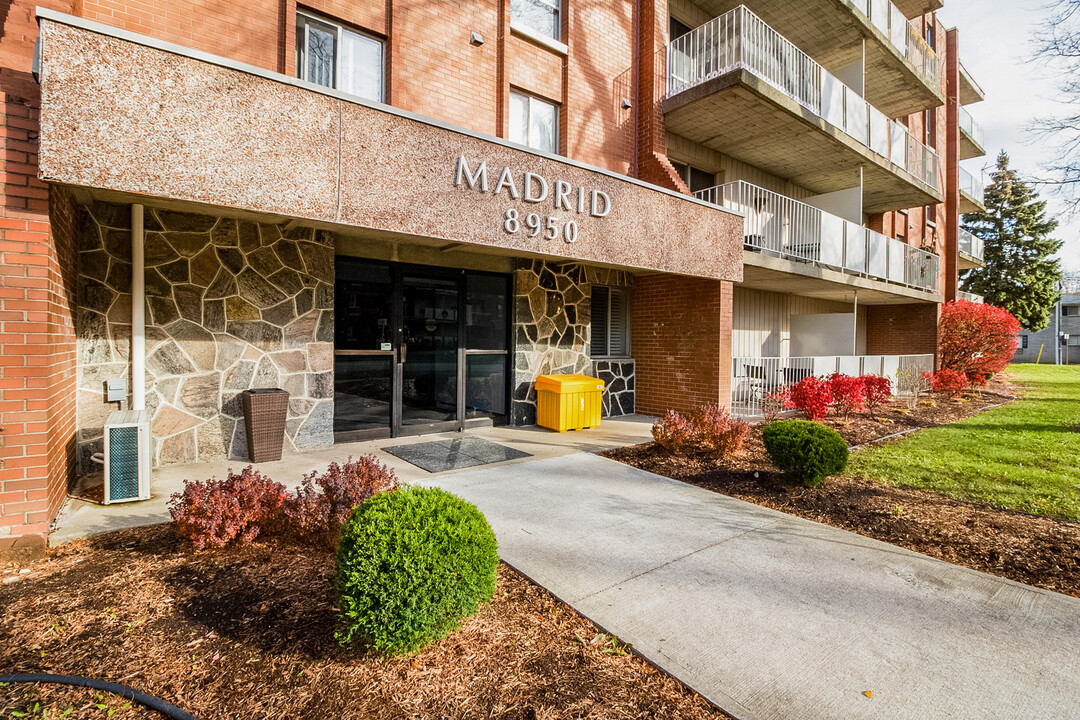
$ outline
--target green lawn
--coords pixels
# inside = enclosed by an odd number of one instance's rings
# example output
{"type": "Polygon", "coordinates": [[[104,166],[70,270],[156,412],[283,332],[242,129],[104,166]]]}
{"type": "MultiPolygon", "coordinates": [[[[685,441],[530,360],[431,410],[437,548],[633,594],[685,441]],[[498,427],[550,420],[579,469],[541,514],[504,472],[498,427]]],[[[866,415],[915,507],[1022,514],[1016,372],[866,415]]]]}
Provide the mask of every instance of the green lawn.
{"type": "Polygon", "coordinates": [[[1014,380],[1021,398],[1008,406],[994,408],[962,422],[916,432],[903,439],[866,448],[853,454],[846,474],[927,490],[949,496],[1048,516],[1080,520],[1080,367],[1023,364],[1011,366],[1007,371],[1017,376],[1014,380]]]}

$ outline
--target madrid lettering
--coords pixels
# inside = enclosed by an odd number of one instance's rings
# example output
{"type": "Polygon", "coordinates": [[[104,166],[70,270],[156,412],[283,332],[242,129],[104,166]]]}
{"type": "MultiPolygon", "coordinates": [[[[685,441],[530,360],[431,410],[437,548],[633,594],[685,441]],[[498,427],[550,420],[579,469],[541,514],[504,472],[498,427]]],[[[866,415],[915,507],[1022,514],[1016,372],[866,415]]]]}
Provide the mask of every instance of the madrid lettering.
{"type": "MultiPolygon", "coordinates": [[[[543,176],[525,171],[520,177],[520,185],[509,167],[502,168],[492,190],[489,181],[489,171],[484,160],[473,170],[464,155],[459,155],[456,164],[454,184],[497,196],[504,192],[511,199],[533,204],[549,203],[554,210],[600,218],[609,215],[611,208],[611,198],[600,190],[587,191],[583,186],[575,188],[568,181],[558,180],[552,186],[543,176]]],[[[523,231],[530,237],[542,236],[547,240],[563,239],[568,244],[578,240],[578,228],[576,220],[538,212],[524,213],[511,206],[503,213],[503,231],[512,235],[523,231]]]]}

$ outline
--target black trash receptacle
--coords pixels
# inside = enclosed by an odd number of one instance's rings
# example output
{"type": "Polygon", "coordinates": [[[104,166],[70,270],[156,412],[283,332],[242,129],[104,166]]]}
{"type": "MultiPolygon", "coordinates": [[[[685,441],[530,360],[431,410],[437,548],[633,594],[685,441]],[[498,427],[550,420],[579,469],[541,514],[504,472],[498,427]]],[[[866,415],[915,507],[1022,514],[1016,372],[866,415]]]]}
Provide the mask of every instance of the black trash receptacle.
{"type": "Polygon", "coordinates": [[[289,398],[289,393],[279,388],[248,389],[242,393],[242,402],[245,425],[248,456],[249,462],[263,462],[281,460],[289,398]]]}

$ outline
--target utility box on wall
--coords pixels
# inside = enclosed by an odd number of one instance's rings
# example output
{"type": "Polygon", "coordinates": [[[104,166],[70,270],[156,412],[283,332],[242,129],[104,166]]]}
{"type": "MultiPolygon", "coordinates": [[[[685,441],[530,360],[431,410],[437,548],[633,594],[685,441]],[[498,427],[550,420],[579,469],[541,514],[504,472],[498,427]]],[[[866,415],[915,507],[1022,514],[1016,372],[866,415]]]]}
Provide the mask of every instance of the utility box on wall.
{"type": "Polygon", "coordinates": [[[150,499],[151,460],[150,427],[144,409],[112,412],[104,427],[104,504],[150,499]]]}

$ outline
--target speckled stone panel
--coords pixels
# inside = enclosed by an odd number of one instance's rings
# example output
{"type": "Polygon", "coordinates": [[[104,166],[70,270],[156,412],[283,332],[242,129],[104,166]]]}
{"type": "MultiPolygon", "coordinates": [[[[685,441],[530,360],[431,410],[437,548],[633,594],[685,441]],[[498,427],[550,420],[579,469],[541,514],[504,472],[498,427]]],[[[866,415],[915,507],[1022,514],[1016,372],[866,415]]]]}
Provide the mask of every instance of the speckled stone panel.
{"type": "Polygon", "coordinates": [[[339,101],[324,95],[53,22],[42,22],[42,100],[39,172],[44,180],[241,208],[312,219],[333,220],[336,216],[339,136],[339,101]]]}
{"type": "MultiPolygon", "coordinates": [[[[536,423],[536,402],[535,381],[538,376],[550,374],[577,374],[594,375],[595,368],[590,353],[591,325],[591,289],[593,285],[601,285],[625,287],[631,284],[630,276],[623,271],[584,265],[580,263],[556,263],[537,260],[522,262],[514,273],[513,340],[514,344],[511,410],[511,423],[515,425],[530,425],[536,423]]],[[[605,409],[611,407],[609,395],[605,394],[605,409]]],[[[627,404],[633,408],[632,389],[627,404]]],[[[624,407],[621,395],[617,407],[624,407]]]]}
{"type": "MultiPolygon", "coordinates": [[[[151,417],[155,465],[226,458],[246,460],[246,442],[239,394],[248,388],[281,387],[290,393],[285,449],[301,449],[332,445],[334,236],[303,227],[284,232],[280,226],[147,207],[145,213],[146,357],[146,405],[151,417]]],[[[90,455],[102,449],[103,424],[116,405],[104,403],[103,384],[109,378],[128,378],[131,336],[131,239],[130,206],[98,202],[77,210],[79,285],[76,314],[78,345],[78,472],[91,471],[90,455]]]]}
{"type": "Polygon", "coordinates": [[[47,180],[333,222],[376,230],[509,250],[525,255],[738,281],[742,276],[742,217],[598,171],[506,146],[487,139],[173,53],[142,46],[51,21],[43,22],[41,174],[47,180]],[[455,182],[458,157],[465,157],[474,171],[485,162],[488,189],[455,182]],[[610,198],[610,212],[590,213],[593,190],[610,198]],[[533,203],[526,200],[526,172],[547,183],[547,195],[541,200],[540,180],[533,180],[533,203]],[[571,208],[556,204],[561,182],[568,183],[571,208]],[[568,243],[562,229],[571,221],[577,224],[576,240],[568,243]],[[523,222],[534,212],[542,229],[534,233],[523,222]],[[579,187],[587,193],[584,212],[576,204],[579,187]],[[519,224],[506,225],[507,214],[518,214],[519,224]],[[556,238],[545,239],[550,218],[556,238]]]}

